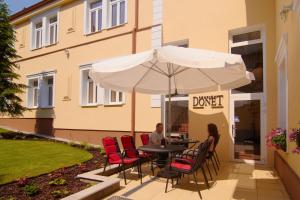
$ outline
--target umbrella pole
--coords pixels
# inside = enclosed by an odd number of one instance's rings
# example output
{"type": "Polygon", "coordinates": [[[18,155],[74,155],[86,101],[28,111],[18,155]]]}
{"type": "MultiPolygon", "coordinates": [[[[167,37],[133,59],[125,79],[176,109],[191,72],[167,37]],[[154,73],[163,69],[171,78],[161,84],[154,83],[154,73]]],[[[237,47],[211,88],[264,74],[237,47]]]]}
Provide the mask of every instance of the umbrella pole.
{"type": "Polygon", "coordinates": [[[171,134],[171,77],[169,77],[169,89],[168,87],[169,91],[169,96],[168,111],[168,133],[169,131],[168,136],[172,135],[171,134]]]}

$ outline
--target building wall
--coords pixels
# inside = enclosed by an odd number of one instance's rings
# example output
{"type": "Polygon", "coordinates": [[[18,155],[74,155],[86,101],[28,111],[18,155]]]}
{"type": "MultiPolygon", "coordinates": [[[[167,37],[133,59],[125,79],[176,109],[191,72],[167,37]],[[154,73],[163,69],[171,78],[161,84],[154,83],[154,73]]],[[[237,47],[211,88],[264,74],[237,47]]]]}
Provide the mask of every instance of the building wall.
{"type": "MultiPolygon", "coordinates": [[[[283,5],[288,5],[293,1],[283,0],[276,0],[276,45],[278,48],[282,36],[287,33],[287,37],[288,73],[288,130],[295,128],[299,128],[300,124],[300,111],[299,100],[300,96],[299,89],[300,81],[299,76],[300,70],[299,65],[300,67],[300,14],[295,11],[291,11],[289,12],[285,21],[281,19],[280,10],[283,5]]],[[[291,153],[296,146],[295,142],[288,142],[288,152],[286,153],[279,151],[278,153],[295,172],[300,178],[300,158],[298,154],[291,153]]]]}
{"type": "MultiPolygon", "coordinates": [[[[84,35],[83,28],[84,9],[82,1],[77,0],[67,4],[63,4],[59,10],[59,42],[55,45],[31,51],[30,46],[29,29],[30,19],[24,20],[18,25],[18,21],[14,22],[18,41],[16,45],[19,55],[23,58],[18,63],[20,66],[18,73],[21,74],[20,82],[27,83],[27,75],[39,73],[45,71],[56,70],[55,87],[55,104],[54,108],[48,109],[32,109],[24,114],[23,118],[53,118],[53,129],[105,130],[116,131],[125,131],[129,132],[131,128],[131,94],[125,94],[125,105],[113,106],[80,106],[80,73],[79,69],[80,65],[94,61],[132,53],[132,32],[135,20],[135,0],[128,0],[128,23],[124,25],[88,35],[84,35]],[[66,55],[65,48],[69,50],[69,56],[66,55]],[[65,95],[69,97],[69,101],[64,99],[65,95]],[[81,46],[76,46],[84,43],[88,43],[81,46]],[[71,27],[73,31],[68,31],[71,27]]],[[[160,108],[151,108],[150,95],[137,94],[136,99],[136,131],[152,131],[159,120],[160,122],[160,108]],[[145,113],[147,117],[145,121],[145,113]]],[[[152,0],[139,1],[139,24],[137,36],[137,52],[143,51],[151,48],[152,5],[152,0]]],[[[26,106],[26,92],[22,97],[26,106]]]]}
{"type": "MultiPolygon", "coordinates": [[[[275,2],[272,0],[259,1],[261,0],[249,0],[241,1],[237,0],[217,1],[192,0],[188,2],[182,1],[178,1],[174,4],[172,0],[164,0],[163,39],[164,44],[185,39],[189,40],[189,47],[196,48],[200,48],[225,52],[229,52],[229,31],[236,29],[260,25],[264,27],[266,34],[266,70],[267,74],[266,79],[266,86],[267,90],[266,95],[266,106],[265,111],[267,115],[266,132],[276,127],[276,114],[277,110],[276,95],[276,73],[274,61],[275,53],[275,2]]],[[[215,93],[206,93],[201,95],[224,94],[224,109],[218,110],[207,110],[201,111],[192,109],[192,97],[197,95],[190,95],[189,128],[189,134],[191,138],[207,138],[207,132],[206,127],[208,122],[213,122],[217,124],[222,135],[218,149],[223,160],[229,160],[231,155],[228,147],[232,144],[230,120],[229,105],[230,99],[228,91],[222,91],[215,93]]],[[[272,166],[273,160],[273,152],[268,150],[266,163],[272,166]]]]}

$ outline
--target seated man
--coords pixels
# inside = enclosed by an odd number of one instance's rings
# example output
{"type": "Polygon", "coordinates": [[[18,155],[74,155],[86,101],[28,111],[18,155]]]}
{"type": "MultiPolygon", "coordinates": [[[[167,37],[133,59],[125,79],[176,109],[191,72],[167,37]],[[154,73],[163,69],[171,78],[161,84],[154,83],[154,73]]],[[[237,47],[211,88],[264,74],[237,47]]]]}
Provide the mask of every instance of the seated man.
{"type": "Polygon", "coordinates": [[[160,145],[161,143],[162,138],[163,140],[163,124],[161,123],[157,123],[156,128],[156,130],[155,131],[151,133],[149,142],[151,146],[152,145],[160,145]]]}
{"type": "MultiPolygon", "coordinates": [[[[163,134],[163,124],[161,123],[157,123],[156,128],[156,129],[153,133],[152,132],[150,136],[149,143],[151,145],[161,145],[161,140],[164,139],[163,134]]],[[[160,169],[161,168],[165,166],[168,158],[168,153],[160,153],[158,154],[157,165],[160,169]]]]}

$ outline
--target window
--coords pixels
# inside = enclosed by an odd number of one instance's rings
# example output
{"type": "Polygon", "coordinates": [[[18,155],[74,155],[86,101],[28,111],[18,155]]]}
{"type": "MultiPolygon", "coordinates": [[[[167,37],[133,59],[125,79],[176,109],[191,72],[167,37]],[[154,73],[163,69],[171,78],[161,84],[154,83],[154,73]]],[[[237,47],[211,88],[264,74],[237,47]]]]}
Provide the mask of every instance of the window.
{"type": "Polygon", "coordinates": [[[31,48],[34,49],[42,48],[43,46],[50,45],[54,44],[58,42],[58,9],[54,9],[47,13],[36,17],[31,20],[31,48]]]}
{"type": "Polygon", "coordinates": [[[89,76],[89,74],[90,68],[80,69],[81,83],[81,94],[80,99],[82,107],[83,106],[90,106],[103,105],[101,104],[108,105],[119,105],[124,104],[124,101],[125,97],[123,92],[116,91],[105,89],[94,83],[92,79],[89,76]]]}
{"type": "Polygon", "coordinates": [[[231,40],[230,49],[231,53],[236,54],[240,54],[244,60],[247,70],[253,73],[255,77],[255,81],[253,81],[249,84],[239,88],[232,90],[232,94],[243,93],[264,93],[264,78],[263,62],[264,64],[263,55],[263,42],[261,34],[261,31],[253,31],[251,32],[241,33],[237,34],[233,34],[231,40]]]}
{"type": "Polygon", "coordinates": [[[109,90],[109,104],[113,105],[114,104],[122,104],[123,102],[123,92],[111,90],[109,90]]]}
{"type": "Polygon", "coordinates": [[[96,85],[88,75],[87,88],[88,105],[89,104],[96,104],[97,102],[97,87],[96,85]]]}
{"type": "Polygon", "coordinates": [[[90,32],[94,32],[102,30],[102,13],[103,15],[102,8],[102,0],[98,1],[96,1],[92,3],[90,3],[89,17],[90,27],[90,32]]]}
{"type": "Polygon", "coordinates": [[[34,34],[35,40],[35,48],[41,48],[42,46],[42,39],[43,39],[42,37],[43,33],[42,35],[43,31],[43,24],[44,23],[40,22],[36,24],[35,25],[35,30],[34,34]]]}
{"type": "Polygon", "coordinates": [[[28,83],[29,89],[28,87],[27,102],[27,107],[32,108],[38,108],[36,107],[42,108],[46,108],[53,107],[54,105],[54,77],[53,73],[44,75],[46,74],[41,73],[33,76],[28,79],[28,83]]]}
{"type": "Polygon", "coordinates": [[[33,108],[38,106],[38,97],[39,89],[38,78],[33,78],[35,79],[29,79],[28,84],[29,82],[28,86],[29,86],[28,90],[28,94],[27,99],[28,97],[27,105],[28,107],[33,108]]]}
{"type": "Polygon", "coordinates": [[[110,21],[110,25],[111,27],[116,26],[122,24],[124,24],[126,21],[126,0],[110,0],[109,5],[109,10],[110,15],[109,17],[110,21]]]}
{"type": "Polygon", "coordinates": [[[55,16],[49,19],[49,26],[48,31],[49,31],[48,35],[49,39],[49,43],[50,45],[53,44],[57,43],[57,26],[58,28],[57,20],[57,16],[55,16]]]}

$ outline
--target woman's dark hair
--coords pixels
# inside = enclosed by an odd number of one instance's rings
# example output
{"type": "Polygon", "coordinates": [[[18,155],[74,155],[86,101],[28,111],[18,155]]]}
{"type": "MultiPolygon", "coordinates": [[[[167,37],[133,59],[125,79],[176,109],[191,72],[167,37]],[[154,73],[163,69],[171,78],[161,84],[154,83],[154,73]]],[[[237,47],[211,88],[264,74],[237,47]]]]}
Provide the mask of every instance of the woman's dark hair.
{"type": "Polygon", "coordinates": [[[218,128],[217,128],[216,124],[211,123],[209,124],[208,125],[208,130],[209,136],[210,136],[214,137],[215,141],[216,141],[219,136],[218,128]]]}

